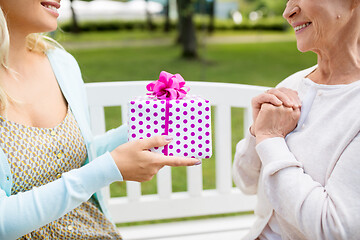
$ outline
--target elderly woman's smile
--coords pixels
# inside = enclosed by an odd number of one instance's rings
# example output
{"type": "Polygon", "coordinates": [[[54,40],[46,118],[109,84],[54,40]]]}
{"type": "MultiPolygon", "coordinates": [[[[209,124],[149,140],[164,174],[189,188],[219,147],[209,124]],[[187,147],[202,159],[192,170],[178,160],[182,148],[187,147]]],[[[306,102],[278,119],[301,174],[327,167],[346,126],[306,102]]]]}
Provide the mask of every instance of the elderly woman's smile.
{"type": "Polygon", "coordinates": [[[308,23],[297,23],[293,24],[293,27],[296,33],[298,33],[305,29],[306,28],[311,25],[311,22],[306,22],[308,23]]]}

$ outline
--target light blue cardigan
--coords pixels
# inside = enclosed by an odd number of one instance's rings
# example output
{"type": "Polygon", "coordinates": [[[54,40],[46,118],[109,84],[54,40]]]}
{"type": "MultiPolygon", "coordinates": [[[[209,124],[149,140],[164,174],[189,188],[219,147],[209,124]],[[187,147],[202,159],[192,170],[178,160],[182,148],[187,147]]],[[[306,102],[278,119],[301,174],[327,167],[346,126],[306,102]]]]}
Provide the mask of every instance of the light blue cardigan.
{"type": "Polygon", "coordinates": [[[2,149],[0,149],[0,239],[15,239],[24,235],[57,219],[78,206],[83,202],[88,200],[93,194],[98,199],[103,212],[108,216],[110,216],[104,206],[103,198],[99,190],[113,182],[123,180],[121,173],[117,168],[109,152],[119,145],[127,142],[127,129],[125,126],[112,130],[101,136],[94,138],[91,133],[89,115],[85,90],[80,70],[76,61],[70,54],[63,50],[59,49],[53,49],[48,52],[48,58],[60,87],[76,119],[86,143],[88,157],[84,166],[78,169],[75,169],[63,174],[61,178],[43,186],[34,188],[32,190],[11,196],[12,180],[12,176],[7,158],[2,149]]]}

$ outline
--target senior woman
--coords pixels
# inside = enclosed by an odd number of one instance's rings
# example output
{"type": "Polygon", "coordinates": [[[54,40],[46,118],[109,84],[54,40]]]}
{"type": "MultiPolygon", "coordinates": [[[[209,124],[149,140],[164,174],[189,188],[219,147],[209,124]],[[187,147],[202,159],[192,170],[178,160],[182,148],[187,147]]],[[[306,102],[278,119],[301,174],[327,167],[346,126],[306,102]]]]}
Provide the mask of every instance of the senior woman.
{"type": "Polygon", "coordinates": [[[359,239],[360,233],[359,225],[360,219],[360,176],[358,168],[360,161],[360,107],[360,0],[288,0],[283,16],[295,30],[298,48],[301,52],[312,51],[318,55],[318,65],[296,73],[284,80],[278,86],[254,98],[252,102],[254,122],[245,138],[237,144],[233,171],[234,181],[243,192],[258,195],[258,204],[255,211],[257,220],[245,239],[359,239]]]}

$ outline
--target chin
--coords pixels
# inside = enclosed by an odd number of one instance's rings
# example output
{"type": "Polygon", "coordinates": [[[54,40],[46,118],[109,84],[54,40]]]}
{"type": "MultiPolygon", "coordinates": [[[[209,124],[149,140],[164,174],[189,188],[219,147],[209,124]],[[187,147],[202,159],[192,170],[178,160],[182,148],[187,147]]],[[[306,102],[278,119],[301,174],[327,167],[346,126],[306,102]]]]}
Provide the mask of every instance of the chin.
{"type": "Polygon", "coordinates": [[[48,26],[47,27],[48,30],[46,32],[56,31],[54,30],[56,30],[58,26],[58,22],[56,21],[52,21],[54,22],[49,22],[48,26]]]}
{"type": "Polygon", "coordinates": [[[303,52],[307,52],[311,50],[310,49],[308,46],[305,46],[307,45],[300,42],[297,42],[297,48],[299,51],[305,53],[303,52]]]}
{"type": "Polygon", "coordinates": [[[38,28],[36,32],[40,33],[51,32],[56,30],[58,26],[57,22],[53,23],[49,23],[46,25],[38,28]]]}

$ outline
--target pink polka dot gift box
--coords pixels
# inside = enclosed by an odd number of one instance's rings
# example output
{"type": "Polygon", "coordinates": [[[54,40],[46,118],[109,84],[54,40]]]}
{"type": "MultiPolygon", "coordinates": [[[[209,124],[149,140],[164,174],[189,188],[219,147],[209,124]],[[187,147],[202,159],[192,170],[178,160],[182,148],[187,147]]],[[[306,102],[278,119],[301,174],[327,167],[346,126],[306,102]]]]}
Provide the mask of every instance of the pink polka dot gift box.
{"type": "Polygon", "coordinates": [[[151,151],[165,154],[171,156],[179,156],[192,157],[200,159],[210,158],[212,154],[211,127],[211,106],[209,101],[199,96],[186,94],[190,91],[180,74],[173,75],[164,71],[160,73],[159,79],[147,85],[147,89],[150,93],[145,96],[136,97],[128,103],[128,111],[129,141],[133,139],[140,139],[158,135],[169,135],[174,138],[171,143],[163,147],[151,149],[151,151]]]}

